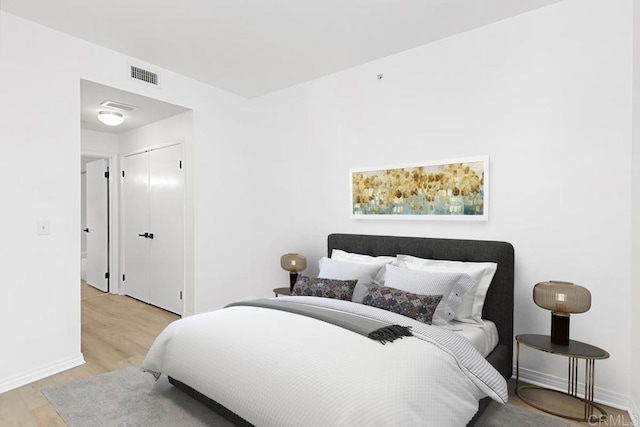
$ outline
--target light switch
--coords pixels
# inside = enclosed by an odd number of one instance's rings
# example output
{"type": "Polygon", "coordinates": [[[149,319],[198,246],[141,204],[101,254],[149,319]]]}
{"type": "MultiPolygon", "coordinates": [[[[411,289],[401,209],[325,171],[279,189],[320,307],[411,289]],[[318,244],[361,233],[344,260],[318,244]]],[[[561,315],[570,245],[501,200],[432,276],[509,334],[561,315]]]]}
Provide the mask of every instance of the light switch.
{"type": "Polygon", "coordinates": [[[49,235],[50,233],[50,225],[49,220],[38,220],[37,223],[37,235],[49,235]]]}

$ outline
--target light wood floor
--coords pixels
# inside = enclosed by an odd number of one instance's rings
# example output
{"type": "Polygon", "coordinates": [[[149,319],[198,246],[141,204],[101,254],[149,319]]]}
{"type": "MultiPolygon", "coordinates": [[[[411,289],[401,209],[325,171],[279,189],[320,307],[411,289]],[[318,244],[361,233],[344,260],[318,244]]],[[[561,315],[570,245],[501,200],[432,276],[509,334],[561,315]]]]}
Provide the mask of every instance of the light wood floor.
{"type": "MultiPolygon", "coordinates": [[[[59,386],[103,373],[141,364],[152,342],[164,327],[174,320],[178,319],[178,316],[128,297],[103,293],[82,282],[82,352],[86,361],[85,365],[60,373],[0,395],[0,426],[15,427],[65,427],[64,423],[45,397],[40,393],[41,389],[59,386]]],[[[509,404],[540,412],[520,400],[514,393],[515,381],[509,380],[509,404]]],[[[540,396],[539,401],[552,408],[563,407],[564,403],[562,399],[540,396]]],[[[628,413],[612,408],[604,407],[613,416],[623,416],[624,423],[615,425],[631,425],[628,413]]],[[[588,426],[589,424],[564,420],[574,426],[588,426]]],[[[604,426],[613,424],[602,423],[604,426]]]]}
{"type": "Polygon", "coordinates": [[[62,385],[107,372],[141,364],[155,337],[171,322],[180,317],[163,310],[125,296],[106,294],[82,282],[81,295],[82,323],[81,348],[86,364],[13,390],[0,395],[0,426],[14,427],[51,426],[66,426],[55,410],[41,393],[41,389],[62,385]]]}

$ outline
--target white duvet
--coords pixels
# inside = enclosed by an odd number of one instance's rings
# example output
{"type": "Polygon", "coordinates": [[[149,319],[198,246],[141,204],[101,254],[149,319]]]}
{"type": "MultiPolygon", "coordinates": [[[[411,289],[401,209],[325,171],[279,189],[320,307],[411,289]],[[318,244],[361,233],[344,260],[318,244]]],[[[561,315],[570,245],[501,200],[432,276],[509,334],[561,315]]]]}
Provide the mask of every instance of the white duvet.
{"type": "Polygon", "coordinates": [[[406,337],[385,345],[335,325],[291,313],[256,307],[231,307],[174,321],[157,337],[143,364],[144,369],[170,376],[192,387],[257,426],[465,426],[477,411],[479,398],[489,396],[502,403],[507,401],[506,382],[466,340],[452,332],[423,324],[393,313],[360,304],[314,297],[287,297],[280,300],[324,306],[412,327],[415,337],[406,337]]]}

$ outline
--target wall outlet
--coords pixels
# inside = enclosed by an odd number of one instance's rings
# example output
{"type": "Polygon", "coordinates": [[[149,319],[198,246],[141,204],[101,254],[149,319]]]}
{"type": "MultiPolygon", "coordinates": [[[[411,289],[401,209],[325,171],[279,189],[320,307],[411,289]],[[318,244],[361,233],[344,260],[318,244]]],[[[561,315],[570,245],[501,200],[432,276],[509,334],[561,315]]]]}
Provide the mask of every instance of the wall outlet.
{"type": "Polygon", "coordinates": [[[49,220],[38,220],[37,223],[37,235],[49,235],[50,233],[50,225],[49,220]]]}

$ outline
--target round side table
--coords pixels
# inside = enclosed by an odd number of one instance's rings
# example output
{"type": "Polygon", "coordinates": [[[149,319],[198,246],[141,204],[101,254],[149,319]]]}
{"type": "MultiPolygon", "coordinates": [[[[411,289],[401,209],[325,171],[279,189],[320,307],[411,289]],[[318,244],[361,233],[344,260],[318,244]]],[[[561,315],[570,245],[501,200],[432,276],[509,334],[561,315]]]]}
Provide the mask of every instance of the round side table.
{"type": "Polygon", "coordinates": [[[595,360],[609,358],[609,353],[603,349],[578,341],[570,340],[569,345],[564,346],[551,343],[549,335],[524,334],[516,336],[517,346],[516,385],[515,394],[526,403],[542,411],[558,416],[579,421],[604,421],[608,415],[605,410],[594,402],[595,360]],[[542,387],[530,385],[523,386],[519,385],[519,369],[520,343],[533,349],[567,357],[569,364],[567,393],[542,387]],[[584,414],[582,418],[549,409],[541,405],[534,404],[521,394],[522,390],[537,389],[568,396],[584,404],[584,414]],[[580,358],[586,361],[585,374],[585,391],[584,398],[578,397],[578,367],[580,358]],[[594,409],[598,411],[600,415],[594,414],[594,409]]]}
{"type": "Polygon", "coordinates": [[[286,296],[290,296],[291,292],[290,287],[280,287],[278,288],[274,288],[273,291],[275,295],[275,297],[278,297],[280,295],[286,296]]]}

